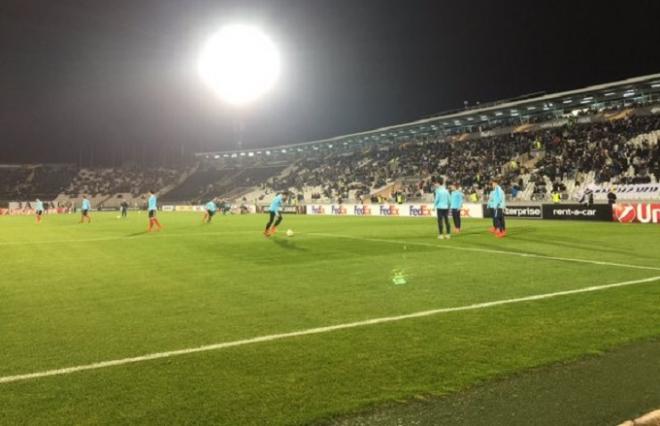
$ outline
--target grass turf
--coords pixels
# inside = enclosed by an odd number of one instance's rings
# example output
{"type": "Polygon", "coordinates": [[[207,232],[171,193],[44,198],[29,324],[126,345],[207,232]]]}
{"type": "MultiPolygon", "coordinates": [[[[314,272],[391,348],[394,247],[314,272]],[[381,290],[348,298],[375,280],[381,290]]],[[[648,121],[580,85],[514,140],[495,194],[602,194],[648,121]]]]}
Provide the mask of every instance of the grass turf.
{"type": "MultiPolygon", "coordinates": [[[[261,234],[266,216],[216,217],[212,225],[201,225],[199,214],[161,214],[164,232],[146,235],[146,216],[132,213],[128,220],[117,220],[114,214],[95,214],[91,225],[80,225],[74,216],[49,216],[37,227],[29,217],[0,217],[0,343],[0,377],[374,318],[660,276],[658,271],[506,255],[489,252],[452,250],[447,247],[508,251],[638,265],[660,268],[660,227],[654,226],[572,222],[510,221],[510,236],[500,241],[487,234],[488,221],[466,221],[465,232],[450,241],[437,241],[432,219],[286,216],[279,234],[267,241],[261,234]],[[406,285],[393,285],[392,276],[399,271],[406,277],[406,285]],[[282,234],[287,227],[297,232],[291,239],[282,234]]],[[[635,340],[660,335],[660,281],[636,286],[370,326],[15,383],[0,384],[0,424],[149,423],[303,424],[415,395],[440,395],[539,365],[575,359],[635,340]]]]}
{"type": "Polygon", "coordinates": [[[631,417],[635,418],[660,407],[660,387],[656,384],[660,373],[660,338],[619,347],[598,356],[593,356],[568,364],[562,363],[530,370],[499,380],[494,380],[442,398],[428,398],[420,396],[414,400],[401,403],[392,403],[364,412],[329,421],[323,426],[378,426],[395,425],[399,426],[455,424],[477,426],[505,425],[510,426],[551,426],[562,425],[589,426],[616,425],[631,417]]]}

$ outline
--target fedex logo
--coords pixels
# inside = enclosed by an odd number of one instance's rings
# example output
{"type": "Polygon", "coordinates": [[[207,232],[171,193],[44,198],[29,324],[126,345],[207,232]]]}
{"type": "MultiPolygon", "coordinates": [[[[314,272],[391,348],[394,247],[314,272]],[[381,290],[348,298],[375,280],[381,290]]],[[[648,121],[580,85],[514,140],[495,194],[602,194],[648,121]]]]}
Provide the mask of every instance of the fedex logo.
{"type": "Polygon", "coordinates": [[[660,224],[660,204],[656,203],[643,203],[641,204],[615,204],[613,207],[613,220],[623,223],[647,223],[660,224]]]}
{"type": "Polygon", "coordinates": [[[323,215],[325,214],[325,210],[323,206],[316,206],[312,205],[311,208],[311,214],[323,215]]]}
{"type": "Polygon", "coordinates": [[[399,216],[399,209],[394,205],[390,205],[386,206],[382,205],[379,208],[379,214],[382,216],[399,216]]]}
{"type": "Polygon", "coordinates": [[[365,205],[355,205],[354,208],[354,215],[359,216],[367,216],[371,215],[371,208],[365,205]]]}
{"type": "Polygon", "coordinates": [[[409,214],[410,216],[419,217],[424,217],[431,216],[432,212],[428,205],[422,205],[418,206],[410,205],[409,208],[409,214]]]}
{"type": "Polygon", "coordinates": [[[346,215],[347,213],[347,209],[344,207],[340,205],[338,206],[333,205],[331,208],[331,213],[334,215],[346,215]]]}

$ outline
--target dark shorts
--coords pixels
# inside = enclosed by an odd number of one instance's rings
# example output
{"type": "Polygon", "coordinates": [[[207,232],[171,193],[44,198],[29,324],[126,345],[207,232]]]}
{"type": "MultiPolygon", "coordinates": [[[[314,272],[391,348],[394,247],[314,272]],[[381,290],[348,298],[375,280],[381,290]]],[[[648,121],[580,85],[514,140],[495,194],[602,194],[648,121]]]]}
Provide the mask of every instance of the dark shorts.
{"type": "Polygon", "coordinates": [[[89,210],[85,210],[87,209],[81,211],[83,217],[84,216],[88,216],[88,214],[89,210]]]}
{"type": "Polygon", "coordinates": [[[216,213],[216,211],[208,210],[207,211],[207,215],[208,213],[209,217],[213,217],[216,213]]]}
{"type": "Polygon", "coordinates": [[[155,217],[156,213],[156,210],[149,210],[148,213],[148,217],[151,218],[155,217]]]}
{"type": "Polygon", "coordinates": [[[43,213],[43,211],[41,210],[36,210],[36,212],[35,212],[37,216],[41,216],[43,213]]]}

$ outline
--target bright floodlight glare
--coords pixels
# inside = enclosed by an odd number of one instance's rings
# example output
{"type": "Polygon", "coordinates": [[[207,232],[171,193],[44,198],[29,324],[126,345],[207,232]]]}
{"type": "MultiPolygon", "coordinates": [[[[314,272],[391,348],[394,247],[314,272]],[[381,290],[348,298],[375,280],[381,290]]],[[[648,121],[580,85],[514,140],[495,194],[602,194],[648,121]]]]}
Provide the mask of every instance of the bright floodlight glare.
{"type": "Polygon", "coordinates": [[[280,59],[276,48],[272,41],[262,32],[258,29],[250,26],[240,25],[231,25],[223,28],[209,39],[203,48],[198,64],[199,72],[203,80],[225,101],[234,105],[243,105],[255,100],[271,89],[279,77],[280,69],[280,59]]]}

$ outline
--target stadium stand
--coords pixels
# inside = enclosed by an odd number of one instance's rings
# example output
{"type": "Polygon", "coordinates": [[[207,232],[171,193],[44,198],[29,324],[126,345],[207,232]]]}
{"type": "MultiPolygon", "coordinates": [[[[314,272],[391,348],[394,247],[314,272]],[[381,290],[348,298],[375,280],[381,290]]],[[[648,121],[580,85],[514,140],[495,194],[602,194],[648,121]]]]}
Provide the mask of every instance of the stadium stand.
{"type": "Polygon", "coordinates": [[[5,165],[0,167],[0,200],[33,199],[38,197],[46,200],[53,199],[67,187],[71,182],[76,173],[75,167],[70,165],[36,165],[14,166],[5,165]]]}
{"type": "Polygon", "coordinates": [[[7,200],[15,199],[21,196],[25,193],[25,189],[28,184],[28,180],[32,172],[29,167],[13,166],[8,165],[0,167],[0,199],[7,200]]]}
{"type": "Polygon", "coordinates": [[[30,199],[38,197],[45,200],[50,200],[55,198],[68,187],[77,173],[76,167],[71,165],[52,165],[48,166],[42,166],[34,168],[34,173],[32,181],[32,191],[30,199]]]}
{"type": "MultiPolygon", "coordinates": [[[[429,138],[388,145],[373,145],[362,151],[349,154],[328,155],[321,159],[298,160],[292,173],[273,180],[271,184],[263,186],[263,195],[283,189],[304,195],[304,199],[356,199],[370,195],[389,185],[402,189],[407,198],[419,198],[431,192],[430,177],[438,175],[448,176],[450,180],[460,182],[463,187],[479,193],[485,189],[490,178],[499,177],[508,193],[521,199],[544,198],[553,189],[567,193],[567,188],[576,188],[593,183],[643,183],[656,182],[660,173],[658,136],[660,132],[660,116],[631,116],[620,120],[583,124],[571,123],[557,128],[525,133],[513,133],[503,136],[487,137],[466,141],[429,138]]],[[[258,199],[262,195],[253,193],[258,199]]]]}
{"type": "Polygon", "coordinates": [[[188,179],[175,189],[165,194],[161,199],[165,201],[190,202],[200,202],[214,198],[240,198],[254,187],[261,185],[268,179],[280,173],[286,167],[282,165],[240,168],[236,167],[218,169],[212,165],[208,165],[195,171],[188,179]]]}
{"type": "Polygon", "coordinates": [[[78,170],[70,165],[0,166],[0,200],[28,200],[36,198],[76,203],[83,194],[89,194],[94,205],[114,205],[126,200],[133,204],[141,204],[150,188],[160,192],[162,201],[195,203],[214,198],[259,201],[275,191],[286,190],[296,194],[298,200],[364,200],[390,197],[397,192],[409,200],[429,198],[431,190],[431,176],[443,175],[459,182],[470,193],[483,198],[489,179],[499,177],[509,197],[521,200],[544,200],[553,190],[562,192],[564,200],[593,183],[656,183],[660,174],[660,115],[639,116],[629,111],[625,116],[610,120],[594,120],[584,123],[569,121],[558,126],[532,131],[513,131],[497,136],[483,136],[467,139],[459,136],[423,137],[362,145],[354,150],[327,151],[291,158],[287,162],[280,158],[274,161],[237,159],[219,164],[206,160],[192,168],[86,168],[78,170]]]}
{"type": "Polygon", "coordinates": [[[0,165],[0,201],[27,201],[38,197],[63,203],[78,203],[82,194],[89,194],[94,206],[116,206],[124,200],[135,206],[145,203],[145,194],[152,189],[158,192],[163,203],[200,203],[216,197],[235,202],[264,203],[273,192],[287,190],[300,202],[373,201],[400,199],[430,201],[432,177],[442,175],[452,182],[459,182],[471,200],[480,199],[486,195],[490,178],[498,177],[509,198],[520,201],[549,199],[551,192],[560,193],[563,200],[574,199],[592,185],[657,183],[660,176],[660,83],[655,76],[646,76],[574,91],[503,101],[446,113],[414,122],[319,141],[260,149],[197,154],[196,163],[174,168],[78,168],[70,165],[0,165]]]}
{"type": "Polygon", "coordinates": [[[181,174],[181,170],[159,168],[153,169],[112,168],[94,169],[80,169],[80,171],[67,188],[66,193],[71,196],[78,196],[84,194],[88,194],[94,196],[104,195],[108,196],[118,193],[127,193],[136,196],[147,193],[152,188],[163,188],[173,184],[181,174]]]}
{"type": "Polygon", "coordinates": [[[235,169],[227,169],[219,170],[213,167],[206,167],[197,170],[193,173],[180,185],[167,193],[161,197],[161,201],[178,202],[192,202],[192,200],[201,198],[204,194],[212,189],[214,184],[237,173],[235,169]]]}

